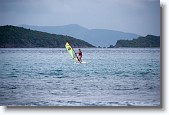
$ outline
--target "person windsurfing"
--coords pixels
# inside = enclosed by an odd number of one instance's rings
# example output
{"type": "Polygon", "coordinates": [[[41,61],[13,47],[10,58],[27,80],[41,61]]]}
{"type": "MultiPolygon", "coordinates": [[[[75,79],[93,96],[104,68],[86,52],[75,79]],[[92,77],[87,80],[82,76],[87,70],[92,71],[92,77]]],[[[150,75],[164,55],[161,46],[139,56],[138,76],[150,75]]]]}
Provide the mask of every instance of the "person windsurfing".
{"type": "Polygon", "coordinates": [[[82,52],[80,48],[78,52],[77,51],[78,57],[78,59],[81,64],[82,60],[82,52]]]}

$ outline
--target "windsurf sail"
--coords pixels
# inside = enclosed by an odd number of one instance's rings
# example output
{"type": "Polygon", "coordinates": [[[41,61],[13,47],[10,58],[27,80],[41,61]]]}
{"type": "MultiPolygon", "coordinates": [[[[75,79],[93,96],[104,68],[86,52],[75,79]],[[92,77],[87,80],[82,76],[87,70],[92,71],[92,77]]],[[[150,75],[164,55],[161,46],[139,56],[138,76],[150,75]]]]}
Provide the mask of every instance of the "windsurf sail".
{"type": "Polygon", "coordinates": [[[70,42],[66,42],[65,46],[68,52],[72,58],[73,60],[78,61],[79,61],[79,60],[74,50],[70,44],[68,43],[70,42]]]}

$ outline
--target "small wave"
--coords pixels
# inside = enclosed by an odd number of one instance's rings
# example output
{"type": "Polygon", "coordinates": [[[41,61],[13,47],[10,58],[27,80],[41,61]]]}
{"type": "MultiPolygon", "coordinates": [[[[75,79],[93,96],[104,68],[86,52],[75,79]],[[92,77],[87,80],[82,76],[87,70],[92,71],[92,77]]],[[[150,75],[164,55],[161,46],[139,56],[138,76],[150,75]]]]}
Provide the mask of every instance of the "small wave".
{"type": "Polygon", "coordinates": [[[8,88],[10,89],[17,89],[17,87],[13,86],[13,87],[8,88]]]}
{"type": "Polygon", "coordinates": [[[122,71],[116,71],[115,74],[121,74],[125,72],[122,71]]]}
{"type": "Polygon", "coordinates": [[[95,71],[94,73],[98,74],[100,72],[95,71]]]}
{"type": "Polygon", "coordinates": [[[57,97],[58,93],[56,93],[52,92],[51,94],[54,95],[56,95],[57,97]]]}
{"type": "Polygon", "coordinates": [[[82,102],[74,101],[67,101],[67,103],[71,103],[72,104],[76,103],[80,103],[82,102]]]}
{"type": "Polygon", "coordinates": [[[43,75],[46,74],[41,72],[37,74],[43,75]]]}
{"type": "Polygon", "coordinates": [[[102,78],[106,79],[108,78],[104,76],[102,78]]]}
{"type": "Polygon", "coordinates": [[[140,88],[123,88],[121,89],[113,89],[116,90],[138,90],[140,88]]]}
{"type": "Polygon", "coordinates": [[[59,70],[54,70],[49,73],[49,75],[54,76],[52,75],[56,76],[63,75],[63,71],[62,73],[63,70],[57,69],[59,70]]]}
{"type": "Polygon", "coordinates": [[[154,89],[156,87],[153,86],[151,86],[147,89],[154,89]]]}
{"type": "Polygon", "coordinates": [[[8,63],[3,64],[7,66],[10,65],[12,65],[8,63]]]}
{"type": "Polygon", "coordinates": [[[50,81],[47,81],[46,83],[50,83],[49,84],[54,82],[50,81]]]}
{"type": "Polygon", "coordinates": [[[150,73],[149,71],[145,72],[140,72],[141,75],[146,75],[150,73]]]}
{"type": "Polygon", "coordinates": [[[15,78],[19,76],[15,75],[10,75],[7,77],[14,77],[15,78]]]}
{"type": "Polygon", "coordinates": [[[59,69],[57,70],[55,71],[64,71],[59,69]]]}
{"type": "Polygon", "coordinates": [[[119,102],[108,102],[108,104],[113,105],[119,105],[119,102]]]}
{"type": "Polygon", "coordinates": [[[10,86],[6,87],[6,88],[11,89],[17,89],[17,86],[14,85],[10,86]]]}
{"type": "Polygon", "coordinates": [[[62,100],[58,100],[57,103],[64,103],[64,101],[62,100]]]}
{"type": "Polygon", "coordinates": [[[140,89],[138,88],[134,88],[134,90],[140,89]]]}
{"type": "Polygon", "coordinates": [[[56,76],[63,75],[63,73],[60,73],[52,72],[48,74],[51,76],[56,76]]]}
{"type": "Polygon", "coordinates": [[[123,76],[125,77],[129,77],[129,75],[124,74],[123,76]]]}
{"type": "Polygon", "coordinates": [[[72,88],[75,90],[78,90],[78,88],[76,87],[72,88]]]}
{"type": "Polygon", "coordinates": [[[56,77],[59,78],[64,78],[68,76],[58,76],[60,77],[56,77]]]}
{"type": "Polygon", "coordinates": [[[36,74],[42,75],[46,75],[44,77],[57,76],[63,75],[63,71],[62,73],[63,70],[59,70],[61,69],[57,70],[54,70],[47,72],[48,71],[44,72],[39,72],[36,74]]]}

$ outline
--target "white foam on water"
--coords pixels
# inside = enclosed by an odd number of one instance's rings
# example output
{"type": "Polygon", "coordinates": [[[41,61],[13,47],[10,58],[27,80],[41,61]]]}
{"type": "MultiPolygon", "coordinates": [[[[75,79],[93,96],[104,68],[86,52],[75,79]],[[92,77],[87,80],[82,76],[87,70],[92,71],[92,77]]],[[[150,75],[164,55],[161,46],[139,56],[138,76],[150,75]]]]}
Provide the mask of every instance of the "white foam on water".
{"type": "Polygon", "coordinates": [[[73,62],[76,64],[85,64],[87,62],[82,61],[84,62],[79,63],[81,62],[73,62]]]}

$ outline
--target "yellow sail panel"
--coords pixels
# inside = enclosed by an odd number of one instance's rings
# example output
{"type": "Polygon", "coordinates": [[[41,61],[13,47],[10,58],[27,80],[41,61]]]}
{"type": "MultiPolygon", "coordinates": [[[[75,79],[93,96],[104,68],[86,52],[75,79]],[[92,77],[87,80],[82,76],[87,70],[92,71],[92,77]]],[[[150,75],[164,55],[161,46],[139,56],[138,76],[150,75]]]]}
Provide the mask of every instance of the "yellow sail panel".
{"type": "Polygon", "coordinates": [[[68,52],[72,58],[76,61],[78,61],[77,55],[75,53],[72,47],[71,46],[67,41],[65,45],[65,46],[68,52]]]}

